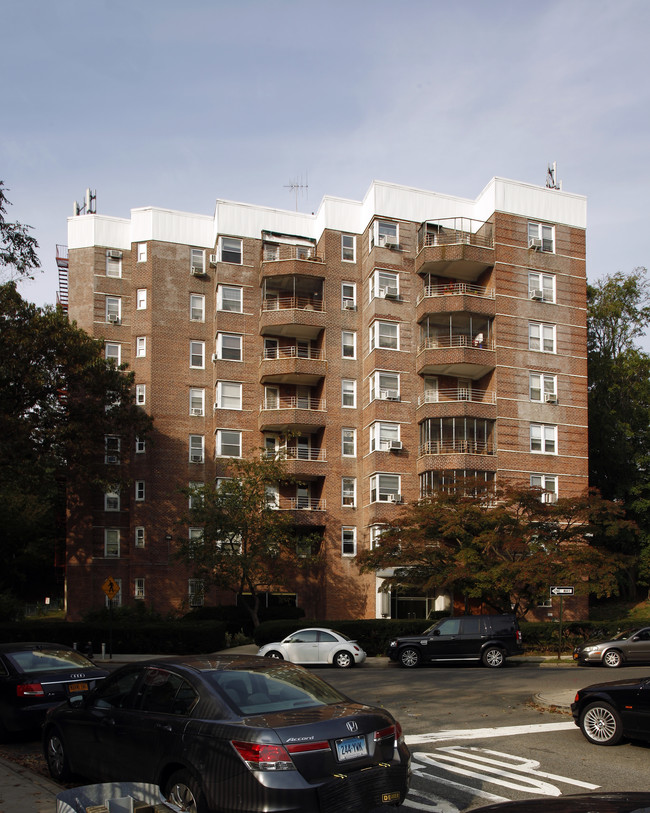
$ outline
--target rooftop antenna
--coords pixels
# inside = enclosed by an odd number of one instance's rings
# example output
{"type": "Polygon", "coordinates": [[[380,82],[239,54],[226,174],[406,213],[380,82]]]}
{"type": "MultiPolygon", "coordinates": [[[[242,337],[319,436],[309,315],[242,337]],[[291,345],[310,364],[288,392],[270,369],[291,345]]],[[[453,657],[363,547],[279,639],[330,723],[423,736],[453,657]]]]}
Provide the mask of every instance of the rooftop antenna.
{"type": "Polygon", "coordinates": [[[548,165],[546,183],[546,187],[551,189],[562,190],[562,182],[557,180],[557,163],[553,162],[552,164],[548,165]]]}
{"type": "Polygon", "coordinates": [[[96,190],[92,190],[87,187],[84,202],[80,205],[76,200],[73,205],[73,216],[78,216],[84,214],[96,214],[96,190]]]}
{"type": "Polygon", "coordinates": [[[302,181],[302,176],[298,179],[290,182],[289,184],[285,185],[284,184],[285,188],[289,188],[291,192],[295,193],[295,208],[298,212],[298,196],[304,192],[308,196],[308,177],[306,173],[305,181],[304,185],[302,181]]]}

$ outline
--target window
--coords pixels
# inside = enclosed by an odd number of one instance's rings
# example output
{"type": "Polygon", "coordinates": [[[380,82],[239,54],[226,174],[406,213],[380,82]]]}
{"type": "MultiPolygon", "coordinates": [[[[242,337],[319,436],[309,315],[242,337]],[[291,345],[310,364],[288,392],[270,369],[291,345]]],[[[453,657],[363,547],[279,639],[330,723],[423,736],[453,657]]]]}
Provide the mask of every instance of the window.
{"type": "Polygon", "coordinates": [[[217,288],[217,310],[242,313],[243,311],[243,288],[236,286],[229,286],[220,284],[217,288]]]}
{"type": "Polygon", "coordinates": [[[400,432],[400,427],[398,423],[375,422],[370,425],[370,451],[389,451],[393,449],[401,449],[400,432]]]}
{"type": "Polygon", "coordinates": [[[355,331],[342,331],[342,357],[345,358],[356,359],[356,341],[357,335],[355,331]]]}
{"type": "Polygon", "coordinates": [[[104,511],[120,511],[120,496],[119,491],[115,490],[108,491],[104,493],[104,511]]]}
{"type": "Polygon", "coordinates": [[[356,457],[356,429],[352,428],[342,428],[342,455],[348,457],[356,457]]]}
{"type": "Polygon", "coordinates": [[[401,479],[400,475],[392,474],[375,474],[370,479],[370,499],[371,503],[382,502],[389,502],[396,503],[401,501],[401,479]]]}
{"type": "Polygon", "coordinates": [[[342,507],[356,507],[356,478],[350,477],[343,477],[341,481],[342,495],[342,507]]]}
{"type": "Polygon", "coordinates": [[[189,395],[189,407],[191,416],[203,416],[205,413],[205,390],[202,388],[190,388],[189,395]]]}
{"type": "Polygon", "coordinates": [[[203,435],[189,435],[189,460],[193,463],[204,463],[204,439],[203,435]]]}
{"type": "Polygon", "coordinates": [[[241,457],[242,437],[241,431],[229,430],[225,429],[221,429],[216,431],[216,438],[217,448],[216,453],[218,456],[237,457],[241,457]]]}
{"type": "Polygon", "coordinates": [[[550,225],[532,222],[528,222],[528,247],[547,252],[555,252],[554,237],[554,227],[550,225]]]}
{"type": "Polygon", "coordinates": [[[220,237],[220,260],[227,263],[242,264],[242,240],[240,239],[227,237],[220,237]]]}
{"type": "Polygon", "coordinates": [[[110,464],[116,464],[120,462],[120,448],[121,442],[119,436],[108,435],[110,436],[105,436],[105,463],[110,464]]]}
{"type": "Polygon", "coordinates": [[[118,558],[120,555],[120,533],[119,529],[109,528],[105,528],[104,533],[104,557],[113,557],[118,558]]]}
{"type": "Polygon", "coordinates": [[[369,535],[370,549],[373,550],[379,547],[381,543],[381,537],[384,531],[385,531],[385,527],[381,525],[376,524],[369,526],[369,535]]]}
{"type": "Polygon", "coordinates": [[[543,301],[549,303],[555,303],[555,275],[545,274],[534,272],[529,272],[528,279],[529,295],[529,299],[543,301]]]}
{"type": "Polygon", "coordinates": [[[137,289],[136,296],[136,306],[137,310],[145,310],[147,307],[147,288],[137,289]]]}
{"type": "Polygon", "coordinates": [[[229,409],[242,410],[242,384],[235,382],[218,381],[216,392],[216,407],[220,409],[229,409]]]}
{"type": "Polygon", "coordinates": [[[146,449],[146,441],[142,438],[136,436],[135,445],[135,453],[137,454],[144,453],[146,449]]]}
{"type": "Polygon", "coordinates": [[[106,322],[119,324],[121,320],[121,297],[106,296],[106,311],[105,309],[106,322]]]}
{"type": "Polygon", "coordinates": [[[357,550],[357,531],[356,527],[342,527],[341,532],[341,552],[343,556],[356,556],[357,550]]]}
{"type": "Polygon", "coordinates": [[[216,354],[218,359],[225,360],[231,360],[242,361],[242,336],[238,334],[218,333],[217,335],[216,354]]]}
{"type": "Polygon", "coordinates": [[[397,299],[399,296],[399,277],[397,273],[378,269],[374,271],[370,279],[370,300],[377,298],[397,299]]]}
{"type": "Polygon", "coordinates": [[[134,599],[141,600],[145,599],[145,578],[134,578],[134,599]]]}
{"type": "Polygon", "coordinates": [[[116,250],[106,250],[106,276],[109,277],[120,278],[122,275],[122,251],[116,250]]]}
{"type": "Polygon", "coordinates": [[[135,540],[134,538],[135,547],[140,548],[145,548],[145,530],[144,526],[138,526],[134,528],[135,534],[135,540]]]}
{"type": "Polygon", "coordinates": [[[205,343],[202,341],[190,341],[190,368],[199,369],[204,369],[205,363],[205,343]]]}
{"type": "Polygon", "coordinates": [[[119,367],[121,363],[121,344],[116,343],[105,342],[105,356],[106,360],[113,361],[115,365],[119,367]]]}
{"type": "Polygon", "coordinates": [[[199,481],[191,481],[188,485],[189,487],[188,506],[189,510],[199,507],[203,504],[203,495],[204,483],[199,481]]]}
{"type": "Polygon", "coordinates": [[[394,322],[374,321],[370,327],[370,349],[380,348],[384,349],[399,350],[399,324],[394,322]]]}
{"type": "Polygon", "coordinates": [[[370,377],[370,400],[389,400],[396,401],[400,400],[400,375],[397,373],[374,371],[370,377]]]}
{"type": "Polygon", "coordinates": [[[146,337],[142,336],[136,337],[136,357],[142,358],[146,356],[146,337]]]}
{"type": "Polygon", "coordinates": [[[557,426],[544,424],[530,424],[530,452],[550,454],[557,454],[557,426]]]}
{"type": "Polygon", "coordinates": [[[343,282],[341,285],[342,310],[356,310],[356,283],[343,282]]]}
{"type": "Polygon", "coordinates": [[[537,323],[532,321],[529,325],[529,349],[543,352],[556,353],[556,338],[555,325],[537,323]]]}
{"type": "Polygon", "coordinates": [[[529,396],[531,401],[540,402],[555,402],[557,399],[557,379],[555,375],[544,374],[540,373],[530,373],[529,378],[529,396]]]}
{"type": "Polygon", "coordinates": [[[135,480],[135,501],[145,501],[145,480],[135,480]]]}
{"type": "Polygon", "coordinates": [[[356,380],[348,379],[342,379],[342,406],[345,407],[356,408],[356,380]]]}
{"type": "Polygon", "coordinates": [[[137,261],[138,263],[147,261],[147,243],[137,243],[137,261]]]}
{"type": "Polygon", "coordinates": [[[356,239],[355,235],[341,234],[341,260],[347,262],[356,262],[356,239]]]}
{"type": "Polygon", "coordinates": [[[188,579],[188,602],[190,607],[195,607],[202,606],[204,602],[204,584],[202,579],[188,579]]]}
{"type": "Polygon", "coordinates": [[[399,232],[397,223],[380,220],[375,220],[370,235],[370,249],[374,246],[391,247],[397,247],[399,244],[399,232]]]}
{"type": "Polygon", "coordinates": [[[204,322],[205,318],[205,296],[198,294],[190,294],[190,320],[193,321],[204,322]]]}
{"type": "Polygon", "coordinates": [[[188,538],[190,543],[190,547],[195,546],[203,540],[203,528],[199,527],[190,527],[188,530],[188,538]]]}
{"type": "Polygon", "coordinates": [[[205,252],[201,249],[192,248],[190,251],[190,273],[197,275],[203,275],[205,272],[205,252]]]}
{"type": "Polygon", "coordinates": [[[135,399],[137,405],[145,405],[146,401],[146,384],[136,384],[135,389],[135,399]]]}
{"type": "Polygon", "coordinates": [[[542,502],[551,503],[556,502],[558,498],[557,481],[557,475],[531,474],[530,479],[530,484],[531,488],[539,489],[543,490],[540,498],[542,502]]]}

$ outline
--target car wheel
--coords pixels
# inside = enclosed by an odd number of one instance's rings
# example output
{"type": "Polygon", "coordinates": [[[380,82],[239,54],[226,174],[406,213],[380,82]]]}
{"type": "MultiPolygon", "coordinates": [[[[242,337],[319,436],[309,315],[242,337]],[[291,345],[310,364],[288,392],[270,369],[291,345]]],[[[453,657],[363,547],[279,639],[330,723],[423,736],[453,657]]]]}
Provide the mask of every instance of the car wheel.
{"type": "Polygon", "coordinates": [[[278,651],[276,650],[272,650],[266,653],[265,653],[264,657],[269,658],[277,659],[280,660],[284,660],[284,659],[283,655],[278,651]]]}
{"type": "Polygon", "coordinates": [[[168,781],[164,794],[167,800],[174,805],[180,810],[189,813],[209,813],[200,783],[193,774],[186,770],[182,770],[173,774],[168,781]]]}
{"type": "Polygon", "coordinates": [[[49,772],[53,779],[59,782],[64,782],[70,779],[72,775],[69,764],[65,747],[59,731],[53,728],[47,732],[44,740],[45,748],[45,758],[49,772]]]}
{"type": "Polygon", "coordinates": [[[482,656],[482,662],[485,667],[498,668],[505,666],[505,656],[503,651],[497,647],[492,647],[485,650],[482,656]]]}
{"type": "Polygon", "coordinates": [[[339,651],[334,655],[333,661],[334,665],[339,668],[350,668],[353,666],[354,662],[353,656],[347,651],[339,651]]]}
{"type": "Polygon", "coordinates": [[[609,650],[604,653],[602,660],[603,665],[610,668],[617,668],[621,666],[623,662],[622,656],[619,651],[615,650],[609,650]]]}
{"type": "Polygon", "coordinates": [[[409,668],[417,667],[421,660],[421,655],[418,649],[412,648],[404,648],[399,654],[399,661],[402,667],[409,668]]]}
{"type": "Polygon", "coordinates": [[[605,702],[595,702],[585,707],[580,716],[580,727],[587,740],[594,744],[601,745],[615,745],[623,738],[623,732],[621,718],[615,708],[605,702]]]}

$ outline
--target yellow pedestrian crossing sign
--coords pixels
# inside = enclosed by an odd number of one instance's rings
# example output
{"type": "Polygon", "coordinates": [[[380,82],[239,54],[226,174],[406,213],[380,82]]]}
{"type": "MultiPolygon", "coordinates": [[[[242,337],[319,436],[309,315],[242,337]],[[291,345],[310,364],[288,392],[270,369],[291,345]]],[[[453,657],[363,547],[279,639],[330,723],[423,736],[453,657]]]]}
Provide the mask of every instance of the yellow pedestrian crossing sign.
{"type": "Polygon", "coordinates": [[[102,586],[102,590],[111,601],[115,597],[120,590],[120,587],[113,577],[108,577],[102,586]]]}

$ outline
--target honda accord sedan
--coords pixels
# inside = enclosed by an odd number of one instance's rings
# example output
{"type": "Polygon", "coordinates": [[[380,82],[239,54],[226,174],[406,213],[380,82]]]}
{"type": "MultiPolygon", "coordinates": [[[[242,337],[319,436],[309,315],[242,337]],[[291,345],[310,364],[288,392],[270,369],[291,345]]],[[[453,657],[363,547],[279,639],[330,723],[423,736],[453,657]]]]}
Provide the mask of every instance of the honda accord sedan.
{"type": "Polygon", "coordinates": [[[154,659],[120,668],[85,698],[71,699],[49,713],[44,726],[43,750],[52,778],[62,781],[75,774],[98,782],[121,781],[156,783],[169,801],[192,813],[227,813],[233,811],[364,811],[383,805],[399,805],[405,799],[410,775],[410,757],[400,726],[388,711],[353,701],[302,667],[273,659],[225,654],[154,659]]]}

